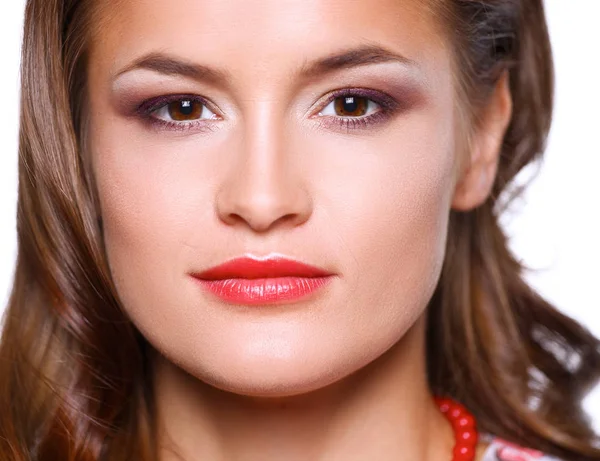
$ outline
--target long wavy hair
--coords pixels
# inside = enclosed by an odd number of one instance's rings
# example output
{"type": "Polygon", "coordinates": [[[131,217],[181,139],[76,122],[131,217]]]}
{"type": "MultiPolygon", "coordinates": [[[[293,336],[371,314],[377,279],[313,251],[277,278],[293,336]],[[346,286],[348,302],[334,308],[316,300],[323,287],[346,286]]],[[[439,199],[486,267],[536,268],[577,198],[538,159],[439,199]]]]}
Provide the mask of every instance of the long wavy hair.
{"type": "MultiPolygon", "coordinates": [[[[97,2],[90,0],[27,0],[22,55],[19,157],[18,256],[11,298],[4,317],[0,349],[0,459],[15,461],[149,461],[156,460],[151,348],[124,313],[112,282],[104,251],[95,190],[85,149],[86,75],[87,50],[97,2]]],[[[514,177],[524,166],[542,156],[551,120],[553,85],[553,65],[542,0],[429,0],[454,47],[457,90],[472,126],[502,73],[508,72],[514,104],[513,115],[503,143],[497,178],[491,196],[484,204],[469,212],[451,212],[445,265],[437,288],[428,306],[427,359],[429,382],[432,392],[458,399],[475,414],[480,430],[570,460],[600,460],[599,442],[580,403],[600,375],[600,343],[584,328],[555,309],[523,281],[523,267],[510,251],[498,220],[514,177]]]]}

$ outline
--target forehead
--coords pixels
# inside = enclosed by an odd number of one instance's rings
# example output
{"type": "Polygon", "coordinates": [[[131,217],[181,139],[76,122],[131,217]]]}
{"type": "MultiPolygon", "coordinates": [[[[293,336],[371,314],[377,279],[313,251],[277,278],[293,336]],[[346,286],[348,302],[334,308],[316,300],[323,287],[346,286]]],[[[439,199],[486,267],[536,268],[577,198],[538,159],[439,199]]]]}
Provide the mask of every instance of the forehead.
{"type": "Polygon", "coordinates": [[[90,55],[94,64],[111,72],[123,67],[139,56],[157,51],[176,54],[191,60],[226,69],[249,71],[278,78],[285,77],[290,70],[313,58],[358,45],[377,45],[390,49],[415,61],[430,61],[448,48],[430,1],[421,0],[145,0],[101,0],[93,21],[96,26],[90,45],[90,55]]]}

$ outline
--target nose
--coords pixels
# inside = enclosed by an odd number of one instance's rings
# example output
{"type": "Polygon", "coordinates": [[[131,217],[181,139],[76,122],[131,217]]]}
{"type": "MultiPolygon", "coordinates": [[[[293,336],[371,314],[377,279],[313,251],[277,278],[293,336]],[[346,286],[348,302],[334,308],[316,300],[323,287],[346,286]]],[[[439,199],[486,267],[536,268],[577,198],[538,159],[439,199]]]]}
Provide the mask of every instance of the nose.
{"type": "Polygon", "coordinates": [[[230,169],[217,194],[216,203],[217,213],[221,221],[229,225],[244,225],[256,232],[266,232],[277,226],[298,226],[308,220],[312,212],[312,199],[303,184],[304,179],[298,164],[290,153],[295,150],[285,133],[283,119],[272,106],[274,101],[264,102],[256,104],[251,116],[247,117],[237,145],[236,160],[230,169]]]}

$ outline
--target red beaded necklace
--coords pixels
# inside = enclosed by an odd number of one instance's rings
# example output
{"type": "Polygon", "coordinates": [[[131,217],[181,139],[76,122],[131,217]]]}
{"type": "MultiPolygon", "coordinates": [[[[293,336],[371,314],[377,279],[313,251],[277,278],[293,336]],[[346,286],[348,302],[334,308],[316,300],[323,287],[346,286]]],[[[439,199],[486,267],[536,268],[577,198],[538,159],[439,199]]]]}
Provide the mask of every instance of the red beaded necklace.
{"type": "Polygon", "coordinates": [[[452,425],[455,437],[455,443],[452,461],[474,461],[475,457],[475,451],[478,439],[478,434],[475,419],[465,407],[457,402],[447,398],[433,397],[440,410],[452,425]]]}

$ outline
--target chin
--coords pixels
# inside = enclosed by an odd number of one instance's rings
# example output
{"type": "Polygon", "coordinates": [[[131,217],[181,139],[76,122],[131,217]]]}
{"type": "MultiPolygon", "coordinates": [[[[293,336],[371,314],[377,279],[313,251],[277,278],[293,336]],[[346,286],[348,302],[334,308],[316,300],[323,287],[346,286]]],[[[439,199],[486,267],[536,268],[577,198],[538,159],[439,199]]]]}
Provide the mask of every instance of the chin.
{"type": "Polygon", "coordinates": [[[346,370],[340,369],[335,372],[329,367],[311,367],[306,363],[287,363],[280,366],[273,364],[266,364],[266,366],[248,367],[223,367],[210,374],[195,375],[196,377],[205,383],[221,390],[241,395],[256,397],[288,397],[312,392],[321,389],[349,375],[353,370],[346,370]]]}
{"type": "Polygon", "coordinates": [[[314,392],[338,381],[329,377],[311,377],[314,379],[309,379],[305,376],[292,377],[285,379],[274,377],[264,377],[258,376],[254,377],[244,376],[241,380],[229,379],[215,379],[209,380],[203,377],[202,380],[207,384],[220,390],[231,393],[250,397],[271,398],[279,398],[296,396],[314,392]]]}
{"type": "Polygon", "coordinates": [[[207,363],[197,363],[190,366],[180,366],[189,374],[206,384],[223,391],[246,396],[272,398],[294,396],[313,392],[326,387],[347,377],[368,363],[373,358],[359,357],[344,357],[343,353],[332,351],[328,356],[320,355],[311,357],[307,354],[292,358],[288,357],[247,357],[239,354],[231,360],[224,358],[207,363]]]}

